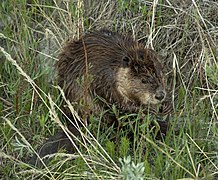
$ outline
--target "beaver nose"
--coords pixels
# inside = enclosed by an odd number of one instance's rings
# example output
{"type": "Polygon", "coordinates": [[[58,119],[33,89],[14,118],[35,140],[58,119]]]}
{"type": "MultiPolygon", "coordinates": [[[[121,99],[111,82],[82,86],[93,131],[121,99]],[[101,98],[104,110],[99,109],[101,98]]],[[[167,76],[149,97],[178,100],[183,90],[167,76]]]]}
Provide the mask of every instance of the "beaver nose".
{"type": "Polygon", "coordinates": [[[155,96],[155,98],[159,100],[160,101],[164,99],[165,97],[165,91],[161,90],[157,90],[155,96]]]}

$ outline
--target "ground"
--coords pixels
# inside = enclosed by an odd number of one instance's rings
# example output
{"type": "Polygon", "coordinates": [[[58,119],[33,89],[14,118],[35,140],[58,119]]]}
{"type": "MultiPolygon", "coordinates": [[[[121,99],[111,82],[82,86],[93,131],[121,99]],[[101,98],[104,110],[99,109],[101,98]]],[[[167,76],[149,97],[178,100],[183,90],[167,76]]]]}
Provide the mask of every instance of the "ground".
{"type": "MultiPolygon", "coordinates": [[[[180,179],[184,178],[195,179],[218,179],[218,130],[217,126],[218,118],[218,65],[217,61],[218,51],[218,3],[214,0],[209,1],[185,0],[163,1],[127,1],[123,0],[113,1],[61,1],[51,0],[47,1],[37,0],[32,1],[18,0],[3,0],[0,6],[0,124],[0,178],[5,179],[104,179],[180,179]],[[173,113],[168,117],[160,117],[164,120],[168,119],[172,123],[164,139],[155,139],[156,134],[149,129],[151,121],[158,118],[149,115],[144,118],[143,122],[139,121],[138,114],[129,114],[118,118],[125,124],[125,128],[116,133],[111,126],[101,130],[98,125],[104,112],[98,117],[91,117],[91,123],[88,127],[90,134],[86,132],[83,137],[89,137],[90,143],[83,146],[77,142],[78,152],[71,154],[61,152],[51,159],[49,163],[42,167],[33,167],[28,164],[28,160],[45,140],[56,133],[60,129],[66,129],[63,125],[63,115],[58,108],[64,100],[61,94],[61,90],[57,88],[56,75],[53,66],[56,60],[59,49],[67,39],[76,39],[86,32],[102,28],[102,26],[121,33],[131,34],[134,38],[157,51],[166,69],[167,87],[173,107],[173,113]],[[117,141],[110,137],[112,135],[119,137],[117,141]],[[131,131],[134,136],[130,138],[127,134],[131,131]]],[[[116,106],[111,109],[116,114],[116,106]]]]}

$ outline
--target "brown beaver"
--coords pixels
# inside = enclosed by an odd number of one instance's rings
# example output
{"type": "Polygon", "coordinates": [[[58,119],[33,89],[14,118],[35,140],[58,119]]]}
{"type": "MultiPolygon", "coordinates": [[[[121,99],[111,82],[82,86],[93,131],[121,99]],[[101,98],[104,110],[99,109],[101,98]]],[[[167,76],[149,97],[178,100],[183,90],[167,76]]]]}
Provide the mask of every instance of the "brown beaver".
{"type": "Polygon", "coordinates": [[[85,64],[87,58],[89,80],[88,91],[87,104],[92,104],[91,109],[98,110],[99,104],[95,102],[93,106],[93,100],[98,96],[99,96],[105,99],[107,103],[116,104],[118,109],[129,112],[138,112],[141,107],[153,106],[163,101],[166,95],[162,64],[160,63],[156,54],[153,50],[144,48],[143,44],[133,40],[130,36],[126,36],[107,30],[100,30],[88,34],[76,41],[71,41],[67,42],[59,56],[59,60],[56,64],[58,72],[59,84],[63,89],[67,98],[72,102],[80,102],[80,100],[84,98],[84,86],[78,83],[78,79],[85,76],[86,62],[85,64]]]}
{"type": "MultiPolygon", "coordinates": [[[[122,35],[118,33],[107,30],[101,30],[89,33],[78,40],[72,40],[67,42],[59,55],[59,59],[55,65],[58,73],[58,81],[60,86],[63,90],[67,99],[71,101],[78,112],[79,111],[83,116],[84,110],[84,101],[80,101],[86,99],[86,103],[94,114],[98,114],[109,105],[115,104],[120,111],[124,113],[139,112],[142,108],[146,112],[149,106],[154,113],[156,111],[155,106],[163,101],[166,95],[164,78],[163,73],[163,68],[154,50],[145,48],[141,43],[134,41],[132,37],[122,35]],[[88,77],[88,84],[84,85],[84,76],[88,77]],[[103,101],[96,98],[97,97],[102,97],[99,99],[104,99],[103,101]],[[87,88],[87,92],[85,94],[85,88],[87,88]]],[[[68,151],[72,151],[72,146],[63,132],[61,132],[54,137],[50,138],[44,146],[39,151],[40,156],[56,152],[59,148],[64,146],[68,151]]],[[[35,164],[37,158],[35,155],[31,160],[31,164],[35,164]]],[[[71,124],[70,129],[76,134],[78,134],[71,124]]],[[[107,121],[112,120],[107,117],[107,121]]]]}

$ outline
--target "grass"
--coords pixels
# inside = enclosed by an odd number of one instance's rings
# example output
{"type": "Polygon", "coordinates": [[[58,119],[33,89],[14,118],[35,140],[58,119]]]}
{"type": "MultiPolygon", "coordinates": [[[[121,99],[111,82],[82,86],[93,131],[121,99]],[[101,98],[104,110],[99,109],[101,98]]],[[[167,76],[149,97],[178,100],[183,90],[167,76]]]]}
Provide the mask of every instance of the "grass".
{"type": "MultiPolygon", "coordinates": [[[[217,126],[218,114],[218,65],[217,61],[218,51],[218,3],[214,1],[168,1],[126,1],[122,0],[114,1],[59,1],[53,0],[47,1],[3,0],[0,6],[0,116],[0,178],[5,179],[127,179],[211,179],[218,178],[218,130],[217,126]],[[151,120],[155,118],[148,115],[141,124],[137,115],[132,114],[120,117],[120,121],[125,122],[125,128],[116,133],[111,126],[101,130],[98,125],[104,112],[98,117],[91,117],[91,122],[83,137],[89,140],[88,144],[77,143],[78,153],[68,154],[61,152],[50,158],[50,162],[42,168],[32,167],[27,163],[29,158],[34,154],[39,146],[50,136],[55,134],[59,129],[63,129],[66,133],[71,134],[63,123],[63,116],[59,108],[63,100],[60,89],[56,88],[55,74],[53,65],[57,58],[58,51],[65,40],[69,38],[78,38],[83,32],[106,27],[120,32],[129,33],[148,47],[152,47],[158,52],[165,67],[168,87],[174,110],[169,119],[172,125],[165,138],[160,141],[155,139],[155,132],[148,128],[151,120]],[[126,135],[130,132],[134,135],[130,138],[126,135]],[[175,135],[173,129],[179,129],[175,135]],[[116,141],[112,140],[114,136],[118,137],[116,141]],[[130,123],[133,119],[135,123],[130,123]]],[[[80,119],[75,112],[76,119],[80,119]]]]}

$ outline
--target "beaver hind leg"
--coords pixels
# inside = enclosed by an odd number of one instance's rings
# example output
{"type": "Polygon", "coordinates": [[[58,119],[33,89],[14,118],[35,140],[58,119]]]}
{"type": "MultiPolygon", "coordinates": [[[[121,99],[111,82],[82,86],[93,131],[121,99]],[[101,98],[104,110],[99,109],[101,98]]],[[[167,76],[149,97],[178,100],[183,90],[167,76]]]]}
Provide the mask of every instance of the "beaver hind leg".
{"type": "MultiPolygon", "coordinates": [[[[68,153],[74,153],[75,151],[75,149],[72,143],[67,136],[63,131],[61,131],[56,134],[48,139],[39,149],[37,152],[40,158],[42,158],[46,156],[47,155],[51,155],[56,153],[61,149],[67,150],[65,151],[68,153]]],[[[40,160],[36,154],[34,154],[30,159],[28,163],[34,166],[38,167],[42,167],[42,164],[40,160]]],[[[44,162],[47,163],[46,159],[44,162]]]]}

